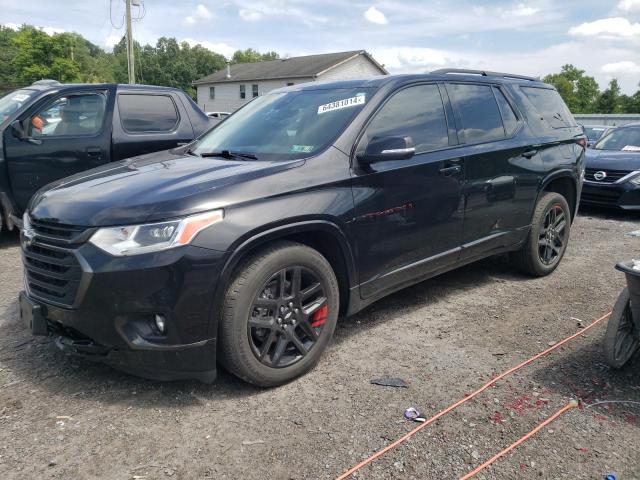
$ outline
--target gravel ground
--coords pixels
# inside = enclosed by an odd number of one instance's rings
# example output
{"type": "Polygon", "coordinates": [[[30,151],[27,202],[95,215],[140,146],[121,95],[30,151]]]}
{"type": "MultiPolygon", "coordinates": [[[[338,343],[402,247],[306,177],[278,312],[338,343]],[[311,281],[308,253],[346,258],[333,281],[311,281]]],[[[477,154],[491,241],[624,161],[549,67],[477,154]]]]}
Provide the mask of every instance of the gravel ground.
{"type": "MultiPolygon", "coordinates": [[[[381,300],[356,316],[339,321],[334,341],[316,369],[306,376],[280,388],[263,390],[249,386],[222,372],[213,386],[190,382],[158,383],[123,374],[104,366],[63,356],[47,338],[32,339],[18,321],[16,300],[22,281],[17,235],[3,235],[0,246],[0,479],[62,478],[175,479],[273,479],[332,478],[416,426],[402,419],[402,411],[412,405],[431,415],[462,397],[492,377],[578,330],[578,318],[586,324],[610,310],[625,280],[614,268],[614,261],[640,255],[640,239],[623,235],[640,227],[639,217],[587,210],[575,222],[568,251],[559,269],[548,278],[528,279],[514,272],[502,258],[489,259],[417,285],[381,300]],[[411,384],[408,389],[373,386],[369,380],[385,376],[399,376],[411,384]]],[[[601,347],[605,322],[578,339],[523,369],[424,430],[398,448],[361,470],[355,477],[363,479],[411,478],[428,479],[457,478],[511,443],[575,397],[589,404],[598,400],[640,400],[640,359],[621,371],[612,371],[604,362],[601,347]]],[[[569,412],[477,477],[486,479],[537,478],[596,479],[615,471],[620,479],[640,479],[640,410],[631,405],[609,404],[569,412]]]]}

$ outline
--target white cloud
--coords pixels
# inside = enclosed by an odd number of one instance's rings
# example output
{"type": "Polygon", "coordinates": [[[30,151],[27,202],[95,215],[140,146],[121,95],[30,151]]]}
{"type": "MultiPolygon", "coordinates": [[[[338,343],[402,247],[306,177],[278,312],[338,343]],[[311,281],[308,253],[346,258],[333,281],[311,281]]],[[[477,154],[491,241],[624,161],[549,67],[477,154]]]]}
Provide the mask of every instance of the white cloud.
{"type": "Polygon", "coordinates": [[[601,69],[604,73],[611,74],[634,74],[640,73],[640,65],[632,61],[619,61],[621,62],[608,63],[602,66],[601,69]]]}
{"type": "Polygon", "coordinates": [[[423,71],[444,66],[451,61],[447,56],[448,52],[429,48],[409,47],[396,47],[392,48],[373,49],[372,53],[374,57],[379,63],[384,64],[386,68],[397,71],[394,73],[403,73],[409,71],[423,71]]]}
{"type": "Polygon", "coordinates": [[[631,23],[628,19],[621,17],[611,17],[613,18],[600,19],[590,22],[583,23],[578,26],[569,29],[569,34],[574,36],[595,37],[611,39],[620,38],[627,38],[636,36],[640,36],[640,23],[631,23]]]}
{"type": "Polygon", "coordinates": [[[510,8],[509,8],[502,14],[503,18],[516,17],[530,17],[535,15],[540,9],[533,7],[527,5],[523,3],[520,3],[510,8]]]}
{"type": "Polygon", "coordinates": [[[111,49],[121,41],[122,35],[120,34],[114,34],[107,36],[104,40],[104,44],[107,48],[111,49]]]}
{"type": "Polygon", "coordinates": [[[384,13],[377,9],[375,6],[372,6],[364,12],[364,17],[368,22],[376,24],[383,25],[389,23],[384,13]]]}
{"type": "Polygon", "coordinates": [[[239,10],[239,15],[241,19],[249,22],[253,22],[261,20],[264,16],[264,14],[258,10],[246,9],[245,10],[244,8],[239,10]]]}
{"type": "Polygon", "coordinates": [[[21,26],[21,25],[14,23],[5,23],[1,25],[6,28],[8,28],[14,30],[19,30],[21,26]]]}
{"type": "MultiPolygon", "coordinates": [[[[64,29],[50,26],[46,26],[42,27],[40,26],[34,26],[38,29],[50,36],[61,33],[65,33],[67,31],[64,29]]],[[[1,26],[14,30],[18,30],[23,26],[15,23],[5,23],[1,26]]]]}
{"type": "Polygon", "coordinates": [[[273,19],[280,21],[285,17],[291,18],[304,25],[311,26],[320,23],[325,24],[328,20],[326,17],[312,13],[311,11],[305,8],[296,7],[294,3],[288,3],[283,0],[273,0],[258,4],[241,2],[238,12],[241,19],[248,22],[256,22],[264,20],[273,19]]]}
{"type": "Polygon", "coordinates": [[[227,58],[232,58],[233,54],[237,49],[225,43],[216,43],[205,41],[198,41],[194,39],[190,38],[186,38],[182,41],[189,43],[188,44],[192,47],[196,45],[200,45],[205,48],[214,52],[221,54],[227,58]]]}
{"type": "Polygon", "coordinates": [[[622,0],[617,4],[616,8],[623,11],[628,12],[633,12],[640,11],[640,0],[622,0]]]}
{"type": "Polygon", "coordinates": [[[213,15],[206,6],[202,4],[198,4],[192,14],[186,17],[184,21],[188,25],[193,25],[199,22],[209,20],[213,18],[213,15]]]}

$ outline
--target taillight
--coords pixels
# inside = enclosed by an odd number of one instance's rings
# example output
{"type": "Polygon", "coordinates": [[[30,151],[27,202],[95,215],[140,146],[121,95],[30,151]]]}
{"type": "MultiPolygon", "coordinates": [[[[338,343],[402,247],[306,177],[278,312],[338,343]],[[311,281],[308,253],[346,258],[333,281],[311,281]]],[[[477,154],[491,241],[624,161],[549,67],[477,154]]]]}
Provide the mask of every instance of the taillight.
{"type": "Polygon", "coordinates": [[[583,148],[586,149],[587,147],[587,141],[586,137],[577,137],[575,140],[575,142],[583,148]]]}

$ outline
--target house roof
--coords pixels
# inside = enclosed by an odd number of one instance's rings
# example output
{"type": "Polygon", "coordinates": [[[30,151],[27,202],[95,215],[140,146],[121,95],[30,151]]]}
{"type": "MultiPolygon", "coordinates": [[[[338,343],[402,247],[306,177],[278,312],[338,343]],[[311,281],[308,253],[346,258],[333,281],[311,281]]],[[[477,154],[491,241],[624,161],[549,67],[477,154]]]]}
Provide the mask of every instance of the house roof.
{"type": "Polygon", "coordinates": [[[295,57],[259,62],[234,64],[230,65],[231,77],[227,78],[226,68],[194,81],[193,85],[200,84],[232,82],[309,77],[314,78],[346,61],[363,54],[378,68],[382,74],[388,74],[384,67],[377,62],[364,50],[351,51],[295,57]]]}

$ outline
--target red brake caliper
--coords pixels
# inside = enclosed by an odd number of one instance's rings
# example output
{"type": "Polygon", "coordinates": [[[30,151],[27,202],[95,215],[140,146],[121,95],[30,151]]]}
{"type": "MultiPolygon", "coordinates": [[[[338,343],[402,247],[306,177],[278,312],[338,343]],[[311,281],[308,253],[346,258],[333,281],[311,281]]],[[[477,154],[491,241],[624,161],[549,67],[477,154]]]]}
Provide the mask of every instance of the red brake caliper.
{"type": "Polygon", "coordinates": [[[328,306],[326,305],[319,309],[313,314],[312,318],[311,327],[319,327],[324,325],[326,321],[328,314],[328,306]]]}

